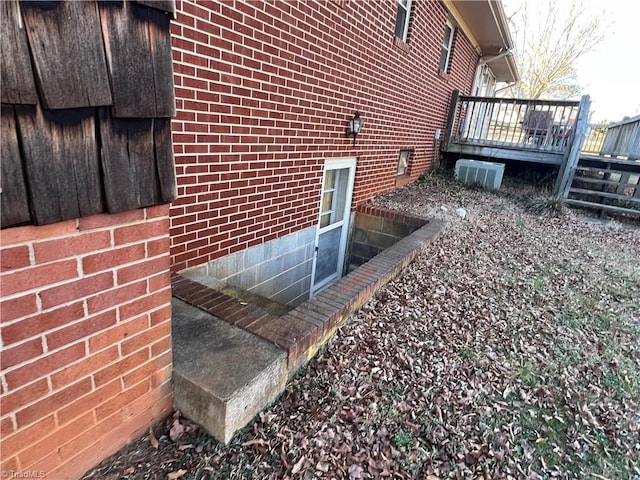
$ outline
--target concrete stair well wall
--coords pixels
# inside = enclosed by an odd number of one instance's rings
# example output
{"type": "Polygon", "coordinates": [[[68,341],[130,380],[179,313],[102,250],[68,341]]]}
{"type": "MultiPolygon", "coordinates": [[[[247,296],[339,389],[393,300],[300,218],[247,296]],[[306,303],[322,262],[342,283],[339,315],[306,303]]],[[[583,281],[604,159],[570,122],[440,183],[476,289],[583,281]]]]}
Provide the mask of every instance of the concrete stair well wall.
{"type": "Polygon", "coordinates": [[[181,272],[181,275],[216,288],[235,287],[281,304],[296,306],[308,299],[310,286],[315,236],[315,228],[312,227],[220,258],[201,266],[181,272]]]}
{"type": "Polygon", "coordinates": [[[377,255],[414,231],[426,224],[427,220],[402,214],[394,211],[374,207],[370,205],[362,205],[356,211],[354,217],[351,250],[348,264],[350,271],[369,261],[377,255]]]}
{"type": "MultiPolygon", "coordinates": [[[[372,235],[356,238],[365,239],[370,252],[382,246],[378,240],[385,242],[397,241],[312,298],[282,311],[273,311],[269,303],[252,302],[215,290],[215,281],[207,280],[204,271],[175,274],[172,280],[174,300],[173,334],[175,406],[188,417],[202,425],[221,442],[228,442],[236,431],[251,421],[253,417],[281,394],[289,378],[315,355],[319,349],[356,310],[419,255],[444,230],[444,224],[366,205],[358,210],[365,221],[357,224],[377,226],[372,235]],[[410,234],[400,239],[404,231],[410,234]]],[[[288,239],[291,245],[307,245],[294,240],[288,239]]]]}

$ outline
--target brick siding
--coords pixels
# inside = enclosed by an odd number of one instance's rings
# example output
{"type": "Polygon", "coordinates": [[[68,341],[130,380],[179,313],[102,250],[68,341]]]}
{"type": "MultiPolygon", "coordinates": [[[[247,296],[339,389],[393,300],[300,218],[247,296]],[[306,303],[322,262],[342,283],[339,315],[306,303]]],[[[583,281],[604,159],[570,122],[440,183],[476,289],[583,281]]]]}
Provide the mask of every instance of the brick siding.
{"type": "Polygon", "coordinates": [[[470,42],[459,29],[455,35],[450,66],[446,75],[438,73],[440,47],[448,12],[439,1],[415,1],[406,45],[394,38],[396,1],[375,2],[348,0],[337,2],[304,0],[297,2],[199,2],[179,0],[176,19],[172,25],[177,111],[172,127],[178,182],[178,197],[171,209],[171,243],[172,269],[179,271],[315,225],[317,218],[323,162],[328,158],[358,156],[354,202],[356,206],[376,194],[394,188],[399,150],[414,149],[409,177],[415,178],[430,167],[437,149],[434,138],[436,129],[444,129],[451,90],[470,92],[478,59],[470,42]],[[343,134],[348,121],[355,111],[360,111],[365,123],[355,147],[343,134]]]}
{"type": "Polygon", "coordinates": [[[394,188],[399,150],[413,149],[410,177],[415,178],[433,163],[435,129],[443,129],[451,90],[470,91],[478,57],[467,38],[458,31],[454,40],[452,63],[447,75],[438,74],[438,58],[447,11],[440,2],[416,1],[407,45],[394,40],[396,1],[200,2],[179,0],[176,20],[171,24],[178,113],[172,124],[179,197],[170,207],[160,206],[112,215],[100,215],[38,227],[14,227],[1,233],[0,418],[2,472],[44,471],[49,478],[74,478],[145,430],[151,423],[171,409],[170,266],[179,271],[316,225],[324,159],[358,156],[354,204],[362,204],[375,194],[394,188]],[[347,121],[357,109],[366,123],[356,145],[343,136],[347,121]]]}
{"type": "Polygon", "coordinates": [[[45,472],[48,478],[75,478],[138,435],[171,409],[171,347],[168,206],[159,206],[115,215],[100,215],[39,227],[16,227],[1,232],[1,286],[2,291],[0,337],[2,342],[0,411],[2,472],[45,472]]]}

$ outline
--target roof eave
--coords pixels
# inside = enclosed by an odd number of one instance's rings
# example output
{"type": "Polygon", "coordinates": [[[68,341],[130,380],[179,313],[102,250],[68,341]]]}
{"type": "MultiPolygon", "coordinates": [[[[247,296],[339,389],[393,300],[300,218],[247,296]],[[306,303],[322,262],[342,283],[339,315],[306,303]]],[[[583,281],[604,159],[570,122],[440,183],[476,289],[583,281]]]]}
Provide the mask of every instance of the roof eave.
{"type": "Polygon", "coordinates": [[[498,82],[508,82],[506,83],[518,82],[520,78],[519,72],[512,53],[510,50],[509,53],[503,57],[487,64],[494,74],[498,82]]]}
{"type": "Polygon", "coordinates": [[[514,48],[514,43],[510,32],[507,18],[501,0],[450,0],[454,7],[464,19],[465,26],[470,30],[470,34],[476,39],[482,58],[487,59],[503,54],[500,58],[494,60],[488,64],[499,82],[514,82],[519,80],[520,76],[514,59],[510,51],[514,48]]]}

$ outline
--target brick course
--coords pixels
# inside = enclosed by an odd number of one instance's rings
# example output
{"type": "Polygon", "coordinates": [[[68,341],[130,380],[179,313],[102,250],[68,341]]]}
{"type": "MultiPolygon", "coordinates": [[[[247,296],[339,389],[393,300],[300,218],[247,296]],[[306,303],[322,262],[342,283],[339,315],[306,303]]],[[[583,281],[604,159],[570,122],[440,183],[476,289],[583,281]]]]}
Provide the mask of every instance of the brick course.
{"type": "Polygon", "coordinates": [[[76,478],[105,456],[123,446],[171,408],[170,289],[168,242],[169,206],[159,206],[115,215],[100,215],[43,227],[19,227],[3,230],[0,239],[2,266],[0,281],[2,292],[0,336],[2,342],[0,411],[2,471],[44,471],[48,478],[76,478]]]}
{"type": "Polygon", "coordinates": [[[179,0],[176,20],[172,26],[173,55],[178,112],[172,125],[178,180],[178,198],[171,208],[171,243],[172,269],[178,271],[316,225],[324,159],[339,157],[358,157],[353,205],[361,204],[376,194],[394,188],[399,150],[414,149],[408,177],[414,179],[432,165],[436,151],[435,129],[444,129],[451,90],[470,91],[479,57],[462,31],[456,30],[448,73],[437,72],[440,47],[448,12],[442,3],[434,1],[414,1],[407,44],[394,38],[396,2],[326,1],[270,2],[199,2],[179,0]],[[343,135],[347,122],[357,109],[366,123],[355,145],[343,135]]]}

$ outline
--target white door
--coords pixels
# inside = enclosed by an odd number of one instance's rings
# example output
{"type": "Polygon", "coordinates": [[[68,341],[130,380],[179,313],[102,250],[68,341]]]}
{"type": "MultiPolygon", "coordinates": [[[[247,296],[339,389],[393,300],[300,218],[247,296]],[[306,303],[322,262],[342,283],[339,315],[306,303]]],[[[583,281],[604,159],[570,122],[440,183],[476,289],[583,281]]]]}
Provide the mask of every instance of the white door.
{"type": "MultiPolygon", "coordinates": [[[[491,123],[496,119],[495,117],[501,115],[504,117],[504,113],[500,111],[494,111],[494,107],[501,108],[501,105],[491,104],[490,108],[484,101],[474,105],[472,112],[471,127],[468,131],[471,138],[476,139],[487,139],[491,123]]],[[[473,95],[483,97],[493,97],[495,88],[495,78],[492,72],[486,63],[482,63],[478,68],[476,76],[475,85],[473,89],[473,95]]],[[[496,126],[494,124],[494,133],[496,126]]]]}
{"type": "Polygon", "coordinates": [[[355,174],[356,158],[348,159],[327,160],[325,164],[322,187],[319,218],[316,236],[315,253],[312,271],[311,288],[311,296],[315,295],[320,290],[336,282],[342,276],[349,225],[351,203],[355,174]]]}

